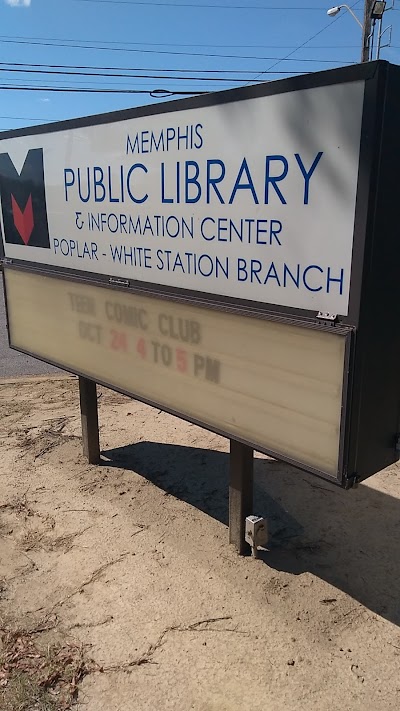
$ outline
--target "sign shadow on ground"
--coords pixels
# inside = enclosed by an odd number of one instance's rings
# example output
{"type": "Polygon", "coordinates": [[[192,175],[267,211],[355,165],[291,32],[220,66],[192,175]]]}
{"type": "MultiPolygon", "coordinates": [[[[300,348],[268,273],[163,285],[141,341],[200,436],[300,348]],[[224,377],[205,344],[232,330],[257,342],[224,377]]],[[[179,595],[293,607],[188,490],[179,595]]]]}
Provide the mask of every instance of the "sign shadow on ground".
{"type": "MultiPolygon", "coordinates": [[[[254,458],[254,513],[268,517],[269,539],[269,550],[260,554],[269,567],[294,574],[310,572],[346,593],[369,609],[400,626],[400,610],[397,598],[400,581],[399,551],[400,545],[400,500],[364,485],[348,492],[283,463],[263,458],[254,458]]],[[[166,492],[199,509],[226,525],[228,524],[228,477],[229,453],[147,441],[102,452],[104,464],[136,472],[166,492]]]]}

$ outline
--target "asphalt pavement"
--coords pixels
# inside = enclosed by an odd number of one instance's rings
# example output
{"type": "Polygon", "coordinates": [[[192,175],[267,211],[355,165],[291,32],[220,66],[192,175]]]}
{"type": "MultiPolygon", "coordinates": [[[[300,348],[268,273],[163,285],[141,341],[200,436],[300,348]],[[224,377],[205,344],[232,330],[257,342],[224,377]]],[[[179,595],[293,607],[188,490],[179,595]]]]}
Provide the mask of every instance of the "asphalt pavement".
{"type": "Polygon", "coordinates": [[[43,362],[20,353],[9,348],[7,331],[2,274],[0,273],[0,378],[9,378],[32,375],[43,375],[63,372],[43,362]]]}

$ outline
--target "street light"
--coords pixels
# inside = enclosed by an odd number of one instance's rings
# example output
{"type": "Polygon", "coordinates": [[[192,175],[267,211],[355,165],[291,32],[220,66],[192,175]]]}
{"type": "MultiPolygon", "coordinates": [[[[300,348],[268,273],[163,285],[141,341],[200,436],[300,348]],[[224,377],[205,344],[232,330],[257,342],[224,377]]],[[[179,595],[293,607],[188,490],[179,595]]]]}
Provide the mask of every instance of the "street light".
{"type": "MultiPolygon", "coordinates": [[[[362,30],[363,36],[361,61],[366,62],[373,58],[374,52],[375,26],[378,21],[377,37],[376,59],[379,59],[381,44],[381,38],[388,30],[391,38],[391,26],[382,31],[382,24],[383,16],[386,10],[387,0],[366,0],[364,16],[364,25],[358,18],[352,10],[347,4],[342,4],[331,8],[327,11],[327,15],[334,18],[344,7],[353,17],[362,30]]],[[[387,9],[393,9],[394,5],[394,0],[392,6],[387,9]]]]}
{"type": "MultiPolygon", "coordinates": [[[[328,16],[333,17],[337,15],[340,11],[343,7],[344,8],[349,11],[349,12],[353,17],[361,28],[362,30],[363,26],[362,24],[355,14],[348,5],[344,4],[340,4],[342,5],[332,7],[332,8],[328,9],[327,14],[328,16]]],[[[375,5],[383,4],[384,3],[380,3],[376,2],[375,5]]]]}
{"type": "Polygon", "coordinates": [[[376,20],[382,20],[384,12],[385,12],[386,8],[386,1],[380,1],[376,0],[372,8],[371,15],[371,19],[376,20]]]}

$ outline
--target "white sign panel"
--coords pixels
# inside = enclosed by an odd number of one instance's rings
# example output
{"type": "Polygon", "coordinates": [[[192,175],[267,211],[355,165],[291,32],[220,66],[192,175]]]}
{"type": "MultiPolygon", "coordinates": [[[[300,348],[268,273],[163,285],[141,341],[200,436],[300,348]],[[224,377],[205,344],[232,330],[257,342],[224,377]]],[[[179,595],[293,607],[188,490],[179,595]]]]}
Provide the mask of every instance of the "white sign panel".
{"type": "Polygon", "coordinates": [[[234,437],[244,438],[260,448],[294,460],[307,467],[313,467],[335,478],[338,472],[345,352],[345,338],[342,333],[329,333],[303,327],[229,314],[188,304],[178,304],[164,299],[138,295],[12,269],[5,269],[11,345],[18,349],[24,350],[78,373],[151,401],[234,437]]]}
{"type": "Polygon", "coordinates": [[[258,302],[347,315],[348,307],[364,90],[364,81],[359,81],[128,119],[90,126],[0,140],[0,187],[5,257],[258,302]]]}

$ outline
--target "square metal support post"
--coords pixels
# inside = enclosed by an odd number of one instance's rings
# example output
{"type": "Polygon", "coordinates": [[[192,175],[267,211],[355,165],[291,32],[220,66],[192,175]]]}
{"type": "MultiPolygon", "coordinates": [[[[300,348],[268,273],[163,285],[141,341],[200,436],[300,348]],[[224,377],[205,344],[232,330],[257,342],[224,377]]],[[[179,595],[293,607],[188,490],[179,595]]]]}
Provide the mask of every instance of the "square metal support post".
{"type": "Polygon", "coordinates": [[[80,402],[83,450],[84,454],[92,465],[99,463],[100,459],[99,431],[96,383],[89,379],[79,376],[79,386],[80,402]]]}
{"type": "Polygon", "coordinates": [[[250,554],[250,549],[248,545],[245,541],[245,518],[252,514],[253,500],[253,449],[234,440],[230,440],[229,489],[229,542],[235,545],[240,555],[250,554]]]}

